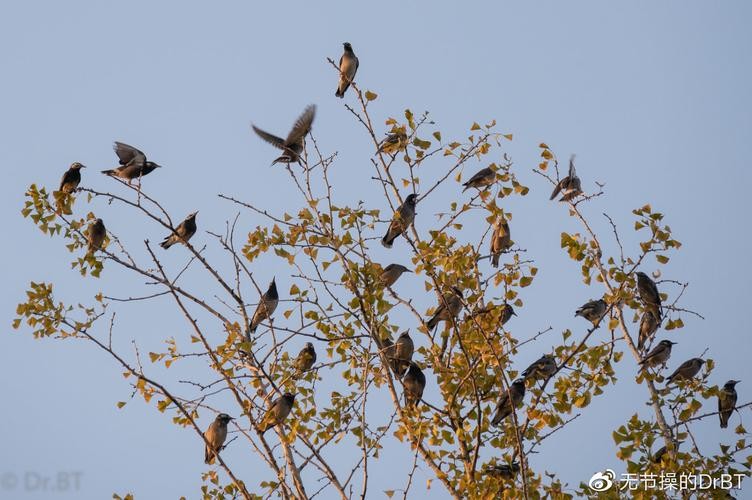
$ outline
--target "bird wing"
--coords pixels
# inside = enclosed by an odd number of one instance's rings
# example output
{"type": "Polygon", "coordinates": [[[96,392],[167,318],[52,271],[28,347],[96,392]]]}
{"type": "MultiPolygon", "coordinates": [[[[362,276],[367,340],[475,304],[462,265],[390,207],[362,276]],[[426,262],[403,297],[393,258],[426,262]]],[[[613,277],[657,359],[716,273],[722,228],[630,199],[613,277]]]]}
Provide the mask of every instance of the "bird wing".
{"type": "Polygon", "coordinates": [[[562,190],[564,186],[568,184],[570,178],[566,177],[565,178],[560,180],[556,185],[550,197],[550,200],[554,200],[561,190],[562,190]]]}
{"type": "Polygon", "coordinates": [[[115,141],[113,148],[119,159],[120,165],[125,165],[135,160],[139,163],[145,162],[146,158],[144,153],[136,148],[127,144],[121,142],[115,141]]]}
{"type": "Polygon", "coordinates": [[[281,138],[275,135],[269,133],[259,128],[252,124],[253,131],[254,130],[258,136],[268,143],[278,148],[283,150],[287,149],[285,145],[285,141],[281,138]]]}
{"type": "Polygon", "coordinates": [[[316,106],[314,105],[308,105],[296,121],[287,137],[285,144],[288,146],[299,143],[309,132],[315,116],[316,106]]]}

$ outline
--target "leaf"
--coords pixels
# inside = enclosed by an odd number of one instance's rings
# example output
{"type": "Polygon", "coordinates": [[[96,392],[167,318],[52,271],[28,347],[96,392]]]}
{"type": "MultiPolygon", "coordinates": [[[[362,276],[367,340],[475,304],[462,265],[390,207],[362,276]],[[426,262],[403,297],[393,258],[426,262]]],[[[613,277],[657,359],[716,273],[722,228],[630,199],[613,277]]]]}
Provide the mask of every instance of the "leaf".
{"type": "Polygon", "coordinates": [[[117,403],[117,408],[119,408],[119,409],[125,406],[127,402],[121,401],[117,403]]]}
{"type": "Polygon", "coordinates": [[[480,125],[476,122],[474,122],[470,130],[472,131],[479,130],[481,129],[480,125]]]}
{"type": "Polygon", "coordinates": [[[392,498],[395,492],[394,490],[385,490],[384,492],[388,498],[392,498]]]}
{"type": "Polygon", "coordinates": [[[503,137],[510,141],[514,140],[513,139],[513,134],[504,134],[503,137]]]}
{"type": "Polygon", "coordinates": [[[432,135],[437,141],[441,142],[441,133],[438,131],[434,131],[432,135]]]}
{"type": "Polygon", "coordinates": [[[369,90],[368,89],[365,93],[365,96],[368,101],[372,101],[376,99],[378,96],[377,94],[369,90]]]}

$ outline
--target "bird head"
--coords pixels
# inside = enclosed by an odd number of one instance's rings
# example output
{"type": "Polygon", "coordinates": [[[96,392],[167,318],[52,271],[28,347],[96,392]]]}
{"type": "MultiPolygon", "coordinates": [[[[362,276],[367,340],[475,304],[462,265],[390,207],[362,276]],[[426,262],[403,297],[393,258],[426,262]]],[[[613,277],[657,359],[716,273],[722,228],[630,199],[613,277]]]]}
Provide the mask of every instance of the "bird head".
{"type": "Polygon", "coordinates": [[[305,345],[305,348],[310,350],[314,348],[313,344],[311,342],[307,342],[305,345]]]}
{"type": "Polygon", "coordinates": [[[673,342],[669,340],[664,340],[660,341],[660,343],[661,345],[666,347],[669,348],[678,343],[674,342],[673,342]]]}
{"type": "Polygon", "coordinates": [[[407,331],[405,331],[400,334],[400,338],[409,337],[409,331],[405,330],[407,331]]]}
{"type": "Polygon", "coordinates": [[[187,218],[190,219],[195,219],[197,215],[200,212],[196,211],[190,214],[189,214],[187,218]]]}
{"type": "Polygon", "coordinates": [[[730,380],[725,383],[724,388],[730,389],[734,389],[735,385],[739,383],[741,381],[737,380],[730,380]]]}
{"type": "Polygon", "coordinates": [[[451,288],[452,290],[457,296],[462,297],[463,295],[463,293],[461,289],[456,286],[452,286],[451,288]]]}
{"type": "Polygon", "coordinates": [[[231,420],[234,418],[224,413],[220,413],[216,418],[217,421],[226,424],[231,420]]]}
{"type": "Polygon", "coordinates": [[[513,307],[509,304],[505,304],[504,307],[508,310],[509,310],[511,315],[517,316],[517,315],[513,307]]]}
{"type": "Polygon", "coordinates": [[[70,168],[74,170],[79,170],[82,168],[86,168],[84,165],[79,162],[75,162],[71,164],[70,168]]]}
{"type": "Polygon", "coordinates": [[[294,401],[295,397],[295,394],[288,392],[287,392],[283,394],[283,396],[284,398],[291,401],[294,401]]]}
{"type": "Polygon", "coordinates": [[[345,42],[344,41],[343,46],[346,51],[352,51],[352,47],[350,43],[349,42],[345,42]]]}
{"type": "Polygon", "coordinates": [[[417,202],[418,194],[414,193],[413,193],[409,195],[408,195],[405,201],[408,205],[416,206],[417,202]]]}
{"type": "Polygon", "coordinates": [[[511,385],[518,389],[522,388],[524,391],[525,385],[525,379],[523,378],[517,378],[511,385]]]}
{"type": "Polygon", "coordinates": [[[649,279],[649,277],[644,273],[639,271],[635,273],[638,278],[647,279],[649,279]]]}

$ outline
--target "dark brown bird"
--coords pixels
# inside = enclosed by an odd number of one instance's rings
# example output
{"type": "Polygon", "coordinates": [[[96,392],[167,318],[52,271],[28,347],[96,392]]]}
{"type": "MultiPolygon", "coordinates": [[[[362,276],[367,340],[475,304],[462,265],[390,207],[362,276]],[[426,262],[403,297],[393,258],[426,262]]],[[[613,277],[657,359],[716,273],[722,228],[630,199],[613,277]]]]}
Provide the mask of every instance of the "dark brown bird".
{"type": "Polygon", "coordinates": [[[505,219],[500,218],[495,225],[493,234],[490,243],[490,250],[492,257],[492,265],[494,268],[498,268],[500,255],[512,247],[513,243],[508,223],[505,219]]]}
{"type": "Polygon", "coordinates": [[[312,368],[316,361],[317,355],[314,347],[312,343],[308,342],[305,346],[299,353],[296,358],[294,364],[296,371],[296,377],[301,377],[306,372],[312,368]]]}
{"type": "Polygon", "coordinates": [[[501,323],[503,327],[506,323],[510,320],[512,316],[516,316],[516,313],[511,305],[507,303],[502,304],[501,323]]]}
{"type": "Polygon", "coordinates": [[[740,382],[736,380],[728,380],[720,392],[718,398],[718,408],[721,428],[728,428],[728,422],[735,408],[738,396],[734,386],[740,382]]]}
{"type": "Polygon", "coordinates": [[[705,360],[701,358],[691,358],[680,365],[666,380],[666,384],[667,386],[672,383],[680,381],[686,381],[695,377],[700,371],[705,362],[705,360]]]}
{"type": "Polygon", "coordinates": [[[646,274],[642,272],[636,272],[637,280],[637,286],[640,297],[646,308],[655,314],[660,323],[661,318],[661,299],[655,282],[646,274]]]}
{"type": "Polygon", "coordinates": [[[408,268],[400,264],[393,263],[386,266],[383,270],[379,277],[381,284],[387,287],[391,287],[401,276],[404,272],[411,272],[408,268]]]}
{"type": "Polygon", "coordinates": [[[205,451],[205,464],[214,464],[215,458],[221,450],[226,439],[228,430],[227,428],[229,421],[234,419],[225,413],[219,413],[208,429],[203,433],[206,440],[205,451]]]}
{"type": "Polygon", "coordinates": [[[451,321],[458,315],[462,307],[462,291],[458,288],[453,286],[450,293],[444,294],[438,306],[433,315],[426,323],[428,330],[431,331],[437,326],[440,321],[451,321]]]}
{"type": "Polygon", "coordinates": [[[391,361],[393,371],[400,377],[402,377],[408,369],[414,352],[414,344],[407,330],[399,336],[392,349],[392,357],[391,361]]]}
{"type": "Polygon", "coordinates": [[[476,173],[467,181],[463,185],[464,187],[462,192],[465,192],[467,189],[474,188],[481,190],[495,183],[496,179],[496,173],[492,168],[486,167],[476,173]]]}
{"type": "Polygon", "coordinates": [[[666,363],[670,357],[673,345],[677,343],[667,340],[661,340],[659,344],[650,351],[640,362],[642,369],[649,368],[667,364],[666,363]]]}
{"type": "Polygon", "coordinates": [[[406,133],[403,129],[400,129],[395,132],[391,133],[381,142],[377,152],[389,154],[394,154],[405,148],[408,143],[408,137],[406,133]]]}
{"type": "Polygon", "coordinates": [[[491,422],[492,425],[497,426],[505,419],[514,412],[517,406],[521,404],[525,394],[525,380],[521,378],[514,381],[508,390],[503,393],[497,405],[496,410],[491,422]]]}
{"type": "Polygon", "coordinates": [[[161,166],[151,161],[147,161],[145,154],[136,148],[127,144],[120,142],[114,142],[114,149],[119,159],[120,166],[114,169],[107,170],[103,170],[102,173],[109,176],[116,177],[127,180],[130,185],[132,180],[141,178],[161,166]]]}
{"type": "Polygon", "coordinates": [[[336,97],[342,98],[354,79],[359,65],[359,61],[357,57],[354,53],[351,44],[348,42],[343,42],[344,51],[339,62],[339,69],[340,73],[338,85],[335,94],[336,97]]]}
{"type": "Polygon", "coordinates": [[[196,222],[195,220],[198,212],[193,212],[186,217],[175,229],[172,234],[166,237],[159,245],[166,250],[176,243],[181,243],[186,244],[196,232],[197,228],[196,222]]]}
{"type": "Polygon", "coordinates": [[[101,218],[98,218],[87,227],[86,238],[88,242],[88,252],[92,254],[101,249],[106,237],[106,228],[101,218]]]}
{"type": "Polygon", "coordinates": [[[596,325],[603,316],[607,309],[607,305],[605,301],[601,299],[596,300],[591,300],[583,305],[575,312],[575,316],[581,316],[596,325]]]}
{"type": "Polygon", "coordinates": [[[415,407],[420,401],[426,385],[426,377],[420,368],[414,363],[410,363],[406,374],[403,380],[403,386],[405,406],[408,407],[415,407]]]}
{"type": "Polygon", "coordinates": [[[266,292],[262,296],[252,318],[250,326],[250,333],[255,333],[256,330],[260,323],[271,317],[279,303],[279,297],[274,277],[266,292]]]}
{"type": "Polygon", "coordinates": [[[64,174],[61,180],[59,191],[69,194],[75,191],[79,186],[81,179],[81,169],[86,167],[78,162],[74,162],[64,174]]]}
{"type": "Polygon", "coordinates": [[[484,469],[486,474],[493,477],[497,477],[501,479],[512,479],[518,474],[520,470],[520,466],[516,461],[511,464],[502,463],[488,466],[484,469]]]}
{"type": "Polygon", "coordinates": [[[315,115],[316,109],[316,105],[308,105],[297,120],[290,131],[286,139],[281,138],[252,125],[253,130],[265,141],[277,148],[282,150],[283,154],[272,162],[272,165],[279,163],[292,163],[300,161],[300,155],[304,149],[304,140],[306,135],[310,132],[315,115]]]}
{"type": "Polygon", "coordinates": [[[645,346],[653,337],[660,325],[660,321],[652,311],[647,308],[643,313],[639,327],[638,350],[642,351],[645,346]]]}
{"type": "Polygon", "coordinates": [[[561,179],[555,187],[551,195],[550,200],[553,200],[559,193],[563,194],[559,201],[570,201],[582,194],[580,178],[577,177],[574,162],[575,155],[570,156],[569,168],[569,172],[567,176],[561,179]]]}
{"type": "Polygon", "coordinates": [[[554,356],[547,354],[545,354],[534,362],[523,371],[521,375],[523,377],[534,381],[539,380],[546,380],[557,372],[557,365],[554,356]]]}
{"type": "Polygon", "coordinates": [[[413,222],[416,214],[416,207],[418,195],[413,193],[407,196],[403,204],[397,210],[394,214],[388,229],[381,241],[383,246],[387,248],[391,248],[395,239],[406,231],[413,222]]]}
{"type": "Polygon", "coordinates": [[[258,430],[263,434],[270,428],[282,424],[290,413],[292,409],[295,398],[294,394],[287,392],[275,400],[258,425],[258,430]]]}

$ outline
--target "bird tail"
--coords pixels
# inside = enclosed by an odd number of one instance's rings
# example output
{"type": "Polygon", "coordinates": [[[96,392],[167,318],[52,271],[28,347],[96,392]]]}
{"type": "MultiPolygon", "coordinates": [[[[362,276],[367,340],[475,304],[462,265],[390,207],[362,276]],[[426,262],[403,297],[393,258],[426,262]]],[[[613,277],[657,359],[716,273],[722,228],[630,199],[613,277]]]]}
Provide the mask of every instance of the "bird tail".
{"type": "Polygon", "coordinates": [[[728,427],[728,418],[724,418],[724,417],[725,416],[721,415],[720,427],[724,429],[728,427]]]}
{"type": "Polygon", "coordinates": [[[212,450],[207,446],[205,446],[205,464],[210,465],[214,463],[215,456],[212,450]]]}
{"type": "Polygon", "coordinates": [[[498,268],[499,264],[500,253],[494,253],[492,257],[492,265],[494,268],[498,268]]]}
{"type": "Polygon", "coordinates": [[[464,187],[462,191],[462,193],[463,193],[470,188],[469,183],[464,183],[463,185],[464,187]]]}
{"type": "Polygon", "coordinates": [[[436,327],[439,321],[438,314],[435,314],[434,316],[429,319],[426,323],[427,328],[431,331],[436,327]]]}
{"type": "Polygon", "coordinates": [[[101,173],[109,176],[113,176],[115,174],[115,170],[113,169],[109,169],[111,170],[102,170],[101,173]]]}
{"type": "Polygon", "coordinates": [[[341,90],[339,84],[335,92],[335,96],[339,98],[343,98],[344,96],[344,90],[341,90]]]}
{"type": "Polygon", "coordinates": [[[389,232],[387,232],[381,241],[382,245],[386,248],[392,248],[393,244],[393,242],[396,237],[389,238],[389,232]]]}
{"type": "Polygon", "coordinates": [[[176,241],[172,239],[172,235],[171,235],[167,237],[160,243],[161,248],[167,249],[171,247],[175,242],[176,241]]]}

